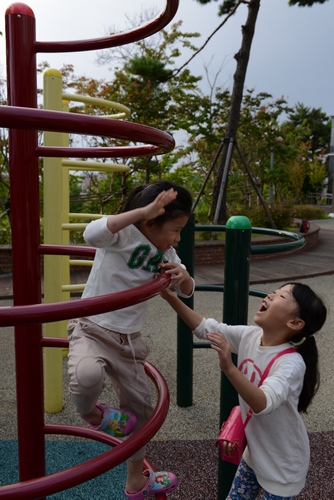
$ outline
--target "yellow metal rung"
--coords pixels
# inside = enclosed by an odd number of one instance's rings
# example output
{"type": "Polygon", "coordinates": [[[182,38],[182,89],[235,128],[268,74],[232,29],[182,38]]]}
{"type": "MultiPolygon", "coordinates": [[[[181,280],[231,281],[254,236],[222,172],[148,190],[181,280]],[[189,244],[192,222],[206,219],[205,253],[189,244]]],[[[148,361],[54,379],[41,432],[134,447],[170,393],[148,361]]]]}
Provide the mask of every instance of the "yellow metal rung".
{"type": "Polygon", "coordinates": [[[62,291],[70,291],[68,292],[77,291],[81,291],[85,289],[86,284],[75,284],[71,285],[63,285],[62,287],[62,291]]]}
{"type": "Polygon", "coordinates": [[[82,213],[69,213],[69,217],[74,218],[91,219],[93,220],[101,218],[105,216],[104,214],[100,214],[82,213]]]}
{"type": "Polygon", "coordinates": [[[62,229],[67,230],[83,230],[86,228],[87,224],[88,223],[64,223],[61,225],[62,229]]]}
{"type": "Polygon", "coordinates": [[[92,266],[93,262],[92,260],[84,260],[74,259],[70,259],[69,263],[71,264],[69,265],[78,266],[82,265],[85,266],[92,266]]]}

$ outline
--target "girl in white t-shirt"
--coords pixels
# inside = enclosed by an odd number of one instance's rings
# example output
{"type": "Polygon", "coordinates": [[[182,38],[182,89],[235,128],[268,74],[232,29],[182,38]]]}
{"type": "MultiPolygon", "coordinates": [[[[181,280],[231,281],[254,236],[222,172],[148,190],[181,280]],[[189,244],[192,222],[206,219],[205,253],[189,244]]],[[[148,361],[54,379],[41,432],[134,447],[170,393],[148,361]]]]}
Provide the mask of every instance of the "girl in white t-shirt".
{"type": "Polygon", "coordinates": [[[227,499],[256,499],[260,490],[264,490],[262,499],[292,499],[304,488],[309,464],[310,449],[307,432],[300,413],[306,411],[319,386],[318,355],[314,334],[322,328],[326,318],[327,311],[323,302],[308,285],[300,283],[288,283],[266,297],[253,318],[257,326],[232,326],[217,322],[213,319],[205,319],[187,306],[174,294],[167,289],[161,293],[197,337],[211,341],[211,346],[219,355],[220,368],[239,394],[239,401],[244,421],[248,408],[252,409],[253,413],[245,430],[248,443],[237,471],[227,499]],[[292,345],[296,347],[296,352],[282,355],[275,361],[268,376],[259,388],[258,384],[262,374],[273,357],[292,345]],[[238,354],[238,368],[232,361],[231,352],[238,354]]]}
{"type": "MultiPolygon", "coordinates": [[[[147,306],[147,301],[118,310],[69,321],[69,356],[70,394],[72,402],[81,416],[92,428],[104,431],[116,436],[124,436],[142,427],[153,412],[148,384],[144,366],[148,353],[148,348],[142,339],[140,332],[144,323],[147,306]],[[105,374],[109,377],[120,401],[120,409],[112,408],[97,402],[105,385],[105,374]]],[[[180,241],[180,232],[187,222],[192,210],[192,199],[190,193],[184,188],[168,181],[158,181],[146,186],[140,186],[133,190],[122,213],[105,217],[90,223],[84,233],[84,238],[89,245],[97,248],[92,268],[82,298],[93,297],[127,290],[150,282],[162,268],[172,276],[172,285],[184,298],[193,295],[194,283],[173,247],[180,241]]],[[[144,447],[127,460],[128,471],[125,494],[127,498],[134,500],[147,496],[170,492],[177,487],[177,478],[173,473],[143,471],[144,447]]]]}

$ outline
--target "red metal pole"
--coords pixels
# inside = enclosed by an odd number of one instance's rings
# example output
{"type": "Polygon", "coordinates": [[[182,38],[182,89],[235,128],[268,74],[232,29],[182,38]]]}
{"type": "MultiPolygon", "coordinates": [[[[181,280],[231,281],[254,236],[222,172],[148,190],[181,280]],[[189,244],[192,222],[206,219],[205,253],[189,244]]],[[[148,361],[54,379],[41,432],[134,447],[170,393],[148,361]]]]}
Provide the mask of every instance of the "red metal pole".
{"type": "MultiPolygon", "coordinates": [[[[37,131],[27,130],[11,129],[9,135],[10,174],[12,231],[13,285],[14,305],[26,305],[41,303],[41,289],[40,256],[38,249],[40,242],[40,229],[38,159],[36,152],[38,142],[37,131]]],[[[40,325],[27,325],[15,327],[16,359],[16,377],[19,461],[20,481],[36,478],[45,475],[43,387],[42,350],[40,346],[42,330],[40,325]]],[[[35,39],[35,19],[33,11],[26,4],[16,3],[6,9],[7,75],[8,81],[8,101],[10,106],[37,108],[37,97],[35,39]]]]}
{"type": "MultiPolygon", "coordinates": [[[[9,134],[10,180],[12,235],[13,283],[14,306],[27,306],[41,304],[40,221],[38,156],[40,152],[37,131],[20,128],[25,124],[25,111],[22,109],[21,124],[19,115],[9,134]]],[[[16,114],[17,108],[31,108],[37,113],[36,51],[51,52],[81,50],[90,50],[113,47],[121,42],[129,43],[153,34],[163,28],[175,16],[179,0],[167,0],[166,10],[149,24],[116,37],[79,42],[74,47],[73,42],[58,43],[36,42],[34,12],[25,3],[15,3],[7,8],[5,17],[6,27],[8,96],[9,105],[16,114]]],[[[43,401],[43,368],[41,342],[42,338],[42,328],[39,324],[15,326],[15,348],[19,463],[20,482],[45,476],[44,408],[43,401]]],[[[168,150],[174,148],[174,143],[168,135],[154,132],[154,141],[161,154],[165,146],[168,150]]],[[[132,133],[141,133],[140,140],[145,138],[150,128],[146,127],[144,131],[134,124],[132,133]]],[[[145,146],[140,155],[146,155],[151,152],[145,146]]],[[[131,135],[131,125],[126,131],[131,135]]]]}
{"type": "MultiPolygon", "coordinates": [[[[154,411],[150,418],[141,429],[125,441],[100,432],[74,426],[62,425],[45,425],[45,433],[78,436],[99,441],[107,444],[119,446],[85,462],[43,477],[0,487],[0,497],[7,500],[30,499],[35,500],[43,495],[49,495],[75,486],[106,472],[122,462],[151,439],[156,433],[164,422],[168,411],[170,398],[167,384],[159,370],[147,362],[144,369],[156,386],[158,398],[154,411]]],[[[60,346],[68,342],[64,339],[49,339],[49,341],[53,340],[53,344],[60,346]]],[[[151,470],[155,470],[148,460],[144,458],[144,467],[151,470]]],[[[156,495],[156,500],[166,500],[166,494],[156,495]]]]}

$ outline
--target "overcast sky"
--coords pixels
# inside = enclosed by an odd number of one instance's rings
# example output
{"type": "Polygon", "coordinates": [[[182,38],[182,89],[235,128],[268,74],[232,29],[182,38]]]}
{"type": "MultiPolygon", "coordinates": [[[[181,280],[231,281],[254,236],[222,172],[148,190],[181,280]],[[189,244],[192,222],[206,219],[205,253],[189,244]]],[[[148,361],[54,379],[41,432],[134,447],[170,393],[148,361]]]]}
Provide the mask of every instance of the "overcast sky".
{"type": "MultiPolygon", "coordinates": [[[[310,107],[321,108],[329,116],[334,115],[334,79],[333,58],[334,36],[334,0],[311,7],[288,7],[288,0],[262,0],[255,32],[246,82],[246,88],[255,88],[256,93],[264,91],[272,94],[275,99],[284,96],[292,107],[298,102],[310,107]]],[[[165,0],[122,0],[122,2],[109,0],[97,0],[87,3],[82,0],[31,0],[26,2],[35,13],[37,41],[69,40],[74,39],[80,40],[105,36],[110,28],[115,27],[123,30],[126,26],[126,14],[130,19],[142,11],[157,7],[160,12],[165,6],[165,0]]],[[[240,47],[241,39],[241,25],[245,22],[247,14],[247,6],[241,6],[236,14],[215,36],[191,64],[190,69],[195,75],[204,74],[203,66],[209,64],[212,79],[220,68],[219,84],[224,87],[232,88],[235,61],[233,57],[240,47]]],[[[195,42],[199,47],[223,19],[217,16],[218,1],[203,6],[194,0],[180,0],[180,6],[175,20],[183,20],[183,31],[199,32],[203,36],[195,42]]],[[[52,67],[59,68],[65,63],[74,64],[76,74],[108,79],[110,75],[107,66],[98,66],[95,62],[96,52],[87,53],[39,54],[38,61],[47,60],[52,67]]],[[[0,57],[0,75],[5,76],[5,39],[1,36],[0,57]]],[[[0,4],[3,13],[0,27],[0,31],[5,31],[4,18],[6,8],[10,3],[0,0],[0,4]]],[[[183,54],[185,60],[192,54],[183,54]]]]}

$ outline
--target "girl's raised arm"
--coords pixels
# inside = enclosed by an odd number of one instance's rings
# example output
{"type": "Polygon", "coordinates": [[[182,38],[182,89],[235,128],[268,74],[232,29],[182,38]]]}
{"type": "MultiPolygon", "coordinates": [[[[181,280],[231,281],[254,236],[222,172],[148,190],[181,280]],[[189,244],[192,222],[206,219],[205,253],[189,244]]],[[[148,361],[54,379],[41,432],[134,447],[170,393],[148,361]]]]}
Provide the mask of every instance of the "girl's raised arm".
{"type": "Polygon", "coordinates": [[[151,220],[163,214],[165,211],[164,207],[176,198],[178,192],[171,188],[167,191],[163,191],[157,196],[153,202],[146,206],[123,212],[119,214],[108,217],[107,226],[111,233],[115,234],[131,224],[134,224],[141,220],[151,220]]]}
{"type": "Polygon", "coordinates": [[[212,343],[211,348],[216,350],[219,356],[219,362],[221,371],[224,373],[241,397],[250,407],[254,413],[261,413],[266,407],[267,403],[265,393],[258,387],[246,378],[234,364],[231,357],[231,351],[230,344],[224,336],[219,333],[212,332],[208,334],[208,338],[212,343]]]}
{"type": "Polygon", "coordinates": [[[179,299],[176,294],[172,292],[168,289],[166,289],[161,292],[162,299],[163,297],[171,306],[181,318],[189,327],[192,331],[196,329],[202,321],[203,317],[196,312],[190,308],[179,299]]]}

